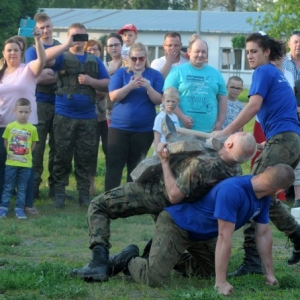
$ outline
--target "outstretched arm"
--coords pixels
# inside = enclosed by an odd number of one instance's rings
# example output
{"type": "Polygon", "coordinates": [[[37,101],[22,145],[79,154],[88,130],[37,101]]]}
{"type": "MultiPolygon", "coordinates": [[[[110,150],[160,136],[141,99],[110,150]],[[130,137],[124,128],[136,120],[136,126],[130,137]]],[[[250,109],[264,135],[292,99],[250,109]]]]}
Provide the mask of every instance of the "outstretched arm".
{"type": "Polygon", "coordinates": [[[265,281],[267,285],[276,285],[278,282],[274,275],[273,263],[272,258],[272,235],[271,230],[269,224],[262,224],[256,223],[256,228],[255,232],[256,244],[264,269],[265,273],[265,281]]]}
{"type": "Polygon", "coordinates": [[[215,259],[215,264],[216,274],[215,287],[219,294],[225,295],[229,295],[233,293],[233,286],[227,282],[227,270],[229,262],[232,244],[232,235],[235,228],[235,224],[230,222],[224,221],[218,218],[218,228],[219,232],[218,237],[216,248],[215,259]]]}
{"type": "Polygon", "coordinates": [[[53,66],[55,62],[55,59],[64,52],[70,50],[68,49],[76,44],[76,42],[73,42],[73,36],[71,35],[69,35],[67,40],[65,43],[51,47],[45,50],[46,54],[47,66],[53,66]]]}
{"type": "Polygon", "coordinates": [[[167,143],[159,143],[156,150],[157,150],[157,154],[160,158],[163,172],[163,176],[165,185],[169,200],[172,204],[175,204],[180,202],[185,198],[185,194],[180,190],[176,184],[176,180],[172,171],[169,163],[170,157],[169,152],[166,147],[167,143]]]}
{"type": "Polygon", "coordinates": [[[36,28],[35,27],[34,32],[35,45],[36,47],[37,59],[34,60],[29,63],[30,68],[36,77],[40,75],[45,65],[46,61],[46,56],[45,52],[44,47],[41,40],[40,39],[42,33],[40,29],[36,28]]]}

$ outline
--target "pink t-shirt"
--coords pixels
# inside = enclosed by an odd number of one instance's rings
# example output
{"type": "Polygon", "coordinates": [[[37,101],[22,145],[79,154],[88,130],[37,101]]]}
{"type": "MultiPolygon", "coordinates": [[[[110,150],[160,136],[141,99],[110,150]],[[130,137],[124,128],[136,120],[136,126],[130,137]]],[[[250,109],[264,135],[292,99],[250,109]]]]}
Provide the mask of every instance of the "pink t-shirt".
{"type": "Polygon", "coordinates": [[[0,119],[0,127],[5,127],[11,122],[15,121],[16,117],[13,111],[16,101],[20,98],[27,98],[30,102],[32,111],[29,117],[28,122],[32,124],[38,124],[37,112],[36,99],[35,95],[36,85],[36,78],[29,66],[31,64],[20,64],[19,68],[12,73],[3,76],[0,82],[0,112],[2,123],[0,119]]]}

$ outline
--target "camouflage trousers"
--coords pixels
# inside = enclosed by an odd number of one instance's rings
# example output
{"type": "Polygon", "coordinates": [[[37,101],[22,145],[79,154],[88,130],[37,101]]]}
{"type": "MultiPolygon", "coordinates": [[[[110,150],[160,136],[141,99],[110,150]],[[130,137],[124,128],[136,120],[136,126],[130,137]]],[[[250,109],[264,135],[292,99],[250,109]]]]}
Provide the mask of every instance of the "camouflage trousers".
{"type": "Polygon", "coordinates": [[[59,115],[55,115],[53,128],[55,139],[55,153],[53,174],[55,185],[55,193],[64,193],[66,187],[69,183],[69,178],[72,168],[72,160],[74,156],[75,177],[77,184],[77,189],[81,195],[85,196],[89,195],[89,185],[90,187],[89,174],[90,161],[93,156],[96,148],[96,135],[97,119],[77,119],[69,118],[59,115]]]}
{"type": "Polygon", "coordinates": [[[189,240],[187,232],[175,225],[171,217],[167,211],[162,211],[157,219],[155,232],[153,236],[151,249],[148,260],[137,256],[129,262],[128,269],[132,277],[136,282],[143,283],[153,286],[161,285],[170,275],[172,269],[178,270],[183,274],[189,276],[198,276],[207,278],[215,275],[215,255],[216,239],[205,241],[193,241],[189,240]],[[189,253],[184,253],[186,249],[189,253]]]}
{"type": "Polygon", "coordinates": [[[36,145],[33,157],[34,181],[35,186],[38,188],[42,181],[43,164],[45,148],[48,135],[49,135],[49,139],[48,143],[49,147],[48,166],[49,175],[48,180],[49,186],[54,186],[53,172],[53,168],[55,151],[55,147],[53,131],[54,108],[54,104],[49,103],[45,102],[37,102],[37,107],[38,123],[37,128],[39,140],[36,145]]]}
{"type": "MultiPolygon", "coordinates": [[[[252,171],[253,174],[258,174],[263,172],[267,167],[277,165],[275,164],[282,163],[287,164],[295,169],[300,159],[300,138],[298,134],[290,132],[286,132],[277,135],[268,140],[267,140],[265,148],[255,162],[252,171]]],[[[292,234],[297,229],[299,225],[289,211],[286,205],[274,197],[271,202],[269,213],[270,219],[279,231],[283,232],[288,236],[292,234]]],[[[253,222],[248,222],[244,228],[245,239],[244,242],[244,247],[255,247],[255,230],[253,222]]]]}
{"type": "Polygon", "coordinates": [[[90,241],[90,245],[91,249],[95,244],[100,244],[110,249],[111,246],[109,242],[110,234],[110,219],[125,218],[136,215],[149,214],[159,214],[163,209],[171,204],[166,195],[164,186],[158,182],[151,182],[143,183],[129,182],[124,185],[113,189],[102,194],[93,199],[90,204],[88,210],[88,218],[90,241]]]}

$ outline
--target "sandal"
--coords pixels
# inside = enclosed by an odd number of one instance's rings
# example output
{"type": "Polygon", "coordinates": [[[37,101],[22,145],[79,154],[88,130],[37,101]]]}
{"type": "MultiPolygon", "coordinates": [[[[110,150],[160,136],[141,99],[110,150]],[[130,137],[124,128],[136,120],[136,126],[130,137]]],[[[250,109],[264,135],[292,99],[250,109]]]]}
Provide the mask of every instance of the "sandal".
{"type": "Polygon", "coordinates": [[[25,207],[25,212],[27,212],[29,214],[33,215],[37,215],[40,213],[33,207],[25,207]]]}

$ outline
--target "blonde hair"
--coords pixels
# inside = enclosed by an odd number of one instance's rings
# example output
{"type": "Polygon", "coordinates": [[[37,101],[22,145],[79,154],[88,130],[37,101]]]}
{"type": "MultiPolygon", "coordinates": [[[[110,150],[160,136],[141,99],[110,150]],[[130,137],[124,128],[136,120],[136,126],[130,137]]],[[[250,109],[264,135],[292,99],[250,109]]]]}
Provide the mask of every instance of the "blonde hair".
{"type": "Polygon", "coordinates": [[[129,61],[128,72],[132,71],[132,63],[130,59],[133,51],[140,51],[144,52],[146,59],[146,61],[145,68],[149,68],[150,66],[147,59],[147,52],[146,48],[142,43],[138,42],[132,44],[129,50],[128,58],[127,58],[129,61]]]}
{"type": "Polygon", "coordinates": [[[48,20],[51,20],[49,16],[45,13],[44,12],[40,12],[38,13],[34,16],[34,20],[38,23],[39,22],[44,22],[48,20]]]}
{"type": "Polygon", "coordinates": [[[171,97],[171,98],[175,98],[179,101],[178,102],[180,101],[179,94],[179,93],[177,89],[173,87],[170,87],[168,88],[164,91],[162,99],[165,100],[165,99],[171,97]]]}

